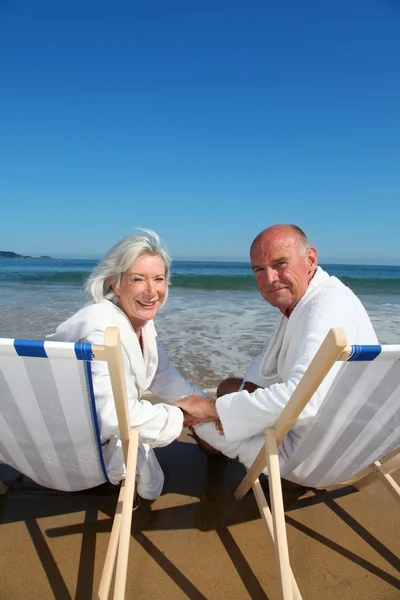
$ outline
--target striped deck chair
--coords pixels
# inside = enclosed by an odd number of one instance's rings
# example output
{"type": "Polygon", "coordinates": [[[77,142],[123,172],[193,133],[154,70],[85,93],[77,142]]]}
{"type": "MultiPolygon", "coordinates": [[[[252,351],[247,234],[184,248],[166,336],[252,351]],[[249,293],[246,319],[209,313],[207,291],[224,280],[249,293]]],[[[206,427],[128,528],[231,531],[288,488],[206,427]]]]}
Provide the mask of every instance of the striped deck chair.
{"type": "Polygon", "coordinates": [[[400,466],[400,345],[384,346],[347,346],[346,335],[342,329],[331,329],[274,426],[265,430],[265,444],[235,492],[235,498],[239,500],[252,488],[262,517],[274,546],[282,600],[301,600],[301,595],[290,567],[286,533],[281,483],[281,477],[301,485],[318,488],[329,488],[352,484],[358,488],[371,481],[371,473],[383,482],[396,499],[400,502],[400,488],[391,476],[400,466]],[[317,415],[315,422],[286,465],[280,471],[278,449],[280,443],[293,426],[302,411],[330,370],[337,361],[343,361],[317,415]],[[268,505],[258,478],[264,468],[268,468],[271,511],[268,505]]]}
{"type": "MultiPolygon", "coordinates": [[[[0,339],[0,461],[13,467],[39,484],[48,488],[67,491],[74,491],[92,488],[108,481],[102,453],[98,422],[95,407],[91,371],[91,360],[107,361],[111,379],[126,467],[126,479],[122,482],[98,595],[99,600],[108,599],[114,567],[116,563],[114,599],[124,599],[125,593],[138,446],[138,432],[129,426],[126,388],[123,367],[122,354],[118,329],[109,327],[106,332],[103,346],[96,346],[86,343],[0,339]]],[[[6,486],[2,483],[2,492],[6,492],[6,486]]]]}

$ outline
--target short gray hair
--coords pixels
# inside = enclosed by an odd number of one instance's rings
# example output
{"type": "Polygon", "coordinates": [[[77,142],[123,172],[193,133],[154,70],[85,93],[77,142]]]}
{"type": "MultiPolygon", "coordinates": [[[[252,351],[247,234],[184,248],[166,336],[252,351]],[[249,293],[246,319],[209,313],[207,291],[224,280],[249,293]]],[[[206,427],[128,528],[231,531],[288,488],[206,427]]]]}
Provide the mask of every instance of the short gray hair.
{"type": "Polygon", "coordinates": [[[310,244],[308,239],[306,235],[302,229],[298,226],[292,224],[288,226],[291,227],[299,242],[300,248],[300,255],[304,257],[310,247],[310,244]]]}
{"type": "Polygon", "coordinates": [[[147,229],[138,229],[139,233],[125,237],[116,243],[108,252],[105,257],[95,268],[89,276],[84,286],[84,290],[92,302],[99,303],[105,299],[109,300],[115,304],[118,304],[118,297],[113,290],[112,283],[118,286],[120,282],[121,275],[128,270],[137,259],[144,254],[155,255],[160,256],[164,262],[167,287],[167,292],[163,303],[166,301],[168,293],[168,286],[170,282],[170,269],[171,259],[165,247],[164,243],[155,232],[147,229]]]}

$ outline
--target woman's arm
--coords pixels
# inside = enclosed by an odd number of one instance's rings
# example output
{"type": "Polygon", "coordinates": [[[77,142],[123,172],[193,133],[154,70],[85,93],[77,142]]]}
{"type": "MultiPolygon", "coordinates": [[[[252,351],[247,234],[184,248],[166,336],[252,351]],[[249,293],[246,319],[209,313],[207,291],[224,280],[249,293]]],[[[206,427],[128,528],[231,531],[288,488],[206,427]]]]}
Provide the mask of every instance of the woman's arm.
{"type": "MultiPolygon", "coordinates": [[[[170,443],[180,435],[183,424],[183,414],[179,408],[165,404],[152,404],[145,400],[138,398],[134,380],[135,376],[131,369],[128,357],[122,347],[125,377],[127,382],[128,398],[128,408],[131,426],[138,428],[141,441],[153,447],[166,445],[170,443]]],[[[91,365],[95,400],[102,438],[106,440],[115,435],[119,435],[118,423],[109,373],[107,363],[102,361],[92,361],[91,365]]],[[[104,344],[104,333],[100,331],[95,331],[85,341],[94,344],[104,344]]]]}

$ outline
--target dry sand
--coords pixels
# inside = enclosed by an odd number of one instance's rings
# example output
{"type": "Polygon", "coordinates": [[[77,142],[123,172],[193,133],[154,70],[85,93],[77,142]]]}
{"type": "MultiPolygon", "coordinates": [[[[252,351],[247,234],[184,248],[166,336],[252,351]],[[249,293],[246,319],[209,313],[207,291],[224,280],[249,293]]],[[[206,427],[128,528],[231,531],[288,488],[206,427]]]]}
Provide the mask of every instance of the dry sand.
{"type": "MultiPolygon", "coordinates": [[[[134,514],[126,598],[140,600],[177,600],[188,598],[195,600],[248,599],[273,600],[278,598],[274,557],[252,493],[239,503],[233,499],[232,492],[245,472],[237,462],[218,457],[206,457],[186,432],[180,439],[157,453],[166,476],[163,494],[155,503],[143,502],[134,514]]],[[[314,492],[289,484],[284,489],[289,546],[292,567],[304,600],[400,600],[400,513],[398,504],[379,482],[370,487],[358,493],[351,487],[332,492],[314,492]]],[[[116,491],[104,486],[90,492],[70,494],[47,491],[22,482],[13,483],[6,497],[0,499],[0,600],[29,599],[87,600],[95,596],[100,577],[117,497],[116,491]]],[[[3,466],[0,470],[0,480],[8,476],[3,466]]]]}

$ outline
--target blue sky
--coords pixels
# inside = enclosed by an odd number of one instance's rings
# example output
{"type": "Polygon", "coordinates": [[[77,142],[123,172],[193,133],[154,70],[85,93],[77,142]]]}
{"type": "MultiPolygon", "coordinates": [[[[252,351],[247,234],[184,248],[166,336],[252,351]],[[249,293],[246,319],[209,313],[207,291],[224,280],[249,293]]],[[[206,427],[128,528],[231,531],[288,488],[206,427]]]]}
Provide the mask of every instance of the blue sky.
{"type": "Polygon", "coordinates": [[[1,202],[0,249],[35,255],[101,257],[110,246],[136,226],[152,228],[164,238],[174,258],[247,259],[249,243],[260,230],[274,223],[293,222],[301,226],[318,248],[322,262],[400,263],[400,4],[397,0],[273,1],[178,0],[138,2],[3,0],[0,4],[0,196],[1,202]]]}

